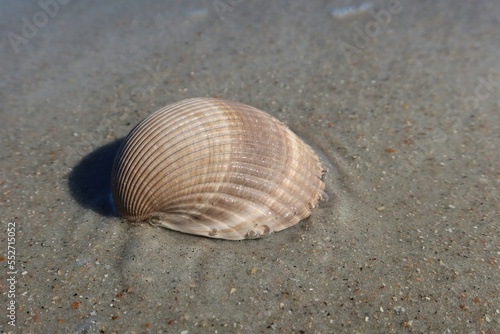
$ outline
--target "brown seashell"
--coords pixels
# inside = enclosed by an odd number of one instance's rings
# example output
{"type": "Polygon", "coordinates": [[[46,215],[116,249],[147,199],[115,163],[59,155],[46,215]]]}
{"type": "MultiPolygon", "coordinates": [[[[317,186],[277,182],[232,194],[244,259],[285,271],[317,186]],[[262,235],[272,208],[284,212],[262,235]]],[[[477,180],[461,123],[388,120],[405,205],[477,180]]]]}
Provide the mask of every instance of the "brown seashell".
{"type": "Polygon", "coordinates": [[[294,225],[310,215],[310,211],[324,194],[324,184],[321,179],[323,171],[321,163],[314,151],[282,123],[266,113],[255,108],[241,103],[213,98],[192,98],[169,105],[157,111],[138,124],[125,139],[115,158],[112,175],[112,193],[115,206],[119,214],[131,221],[148,221],[156,223],[160,226],[187,233],[209,237],[235,240],[257,238],[294,225]]]}

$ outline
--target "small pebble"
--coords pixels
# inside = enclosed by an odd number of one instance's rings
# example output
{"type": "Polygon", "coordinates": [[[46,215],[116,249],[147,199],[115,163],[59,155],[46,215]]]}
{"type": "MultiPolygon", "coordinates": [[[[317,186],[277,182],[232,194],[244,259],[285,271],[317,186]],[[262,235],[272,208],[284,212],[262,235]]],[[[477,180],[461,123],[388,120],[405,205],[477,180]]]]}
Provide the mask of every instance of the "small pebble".
{"type": "Polygon", "coordinates": [[[355,5],[334,8],[330,12],[331,16],[335,18],[336,19],[343,19],[361,14],[363,14],[367,12],[373,8],[373,3],[369,2],[365,2],[359,6],[353,6],[355,5]]]}

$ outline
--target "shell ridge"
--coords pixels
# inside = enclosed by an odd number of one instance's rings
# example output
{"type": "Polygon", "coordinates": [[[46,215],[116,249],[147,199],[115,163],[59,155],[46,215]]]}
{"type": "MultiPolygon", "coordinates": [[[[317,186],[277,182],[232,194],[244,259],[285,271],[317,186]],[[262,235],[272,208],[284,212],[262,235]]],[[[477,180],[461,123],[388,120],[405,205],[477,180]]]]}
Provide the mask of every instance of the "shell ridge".
{"type": "MultiPolygon", "coordinates": [[[[310,211],[307,206],[303,206],[300,210],[294,210],[286,205],[285,201],[281,201],[273,199],[267,196],[261,196],[268,194],[263,190],[248,187],[237,192],[233,192],[191,193],[178,197],[175,201],[170,203],[170,209],[165,208],[162,210],[169,211],[175,209],[177,210],[182,207],[186,210],[193,209],[199,210],[203,207],[207,208],[210,204],[205,202],[193,207],[191,199],[203,194],[207,198],[207,202],[213,202],[216,208],[230,208],[230,203],[225,203],[233,201],[239,204],[236,209],[252,213],[248,214],[250,220],[262,220],[262,218],[271,219],[270,217],[287,216],[296,216],[298,221],[308,216],[310,211]],[[266,201],[255,201],[260,198],[266,198],[266,201]],[[222,201],[223,198],[226,202],[222,201]]],[[[228,185],[234,188],[239,188],[235,185],[228,185]]]]}
{"type": "Polygon", "coordinates": [[[218,236],[219,233],[226,238],[230,232],[232,236],[231,240],[243,240],[244,234],[240,233],[235,227],[230,226],[226,223],[224,223],[217,219],[201,214],[199,218],[193,220],[192,213],[181,210],[165,213],[157,213],[156,215],[160,221],[160,226],[182,232],[200,235],[215,238],[222,238],[222,236],[218,236]],[[183,224],[178,220],[188,221],[190,224],[183,224]],[[180,220],[179,217],[183,217],[180,220]]]}

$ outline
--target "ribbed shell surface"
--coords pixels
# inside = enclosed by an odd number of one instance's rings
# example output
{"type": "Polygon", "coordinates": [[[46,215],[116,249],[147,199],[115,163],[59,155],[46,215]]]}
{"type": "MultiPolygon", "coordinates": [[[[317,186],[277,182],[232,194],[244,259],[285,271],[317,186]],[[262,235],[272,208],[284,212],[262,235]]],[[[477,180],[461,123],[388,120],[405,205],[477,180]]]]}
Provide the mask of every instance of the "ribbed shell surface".
{"type": "Polygon", "coordinates": [[[255,108],[241,103],[213,98],[192,98],[169,105],[154,113],[137,125],[124,140],[115,159],[112,175],[112,193],[115,206],[119,214],[132,221],[150,221],[177,231],[209,237],[235,240],[259,237],[292,226],[310,215],[310,209],[315,206],[323,193],[324,185],[321,179],[323,170],[320,161],[312,149],[280,122],[266,113],[255,108]]]}

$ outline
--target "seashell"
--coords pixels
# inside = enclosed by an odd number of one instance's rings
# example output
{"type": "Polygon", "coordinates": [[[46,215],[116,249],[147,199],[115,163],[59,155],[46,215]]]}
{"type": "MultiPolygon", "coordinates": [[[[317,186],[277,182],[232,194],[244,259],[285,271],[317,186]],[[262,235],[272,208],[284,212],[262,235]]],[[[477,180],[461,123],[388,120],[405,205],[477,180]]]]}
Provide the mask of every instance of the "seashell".
{"type": "Polygon", "coordinates": [[[241,103],[213,98],[191,98],[164,107],[143,120],[131,131],[122,144],[115,159],[112,174],[112,194],[116,210],[120,215],[133,222],[148,221],[163,227],[182,232],[208,237],[236,240],[257,238],[292,226],[310,215],[310,211],[324,195],[323,170],[321,162],[313,150],[282,123],[265,112],[241,103]]]}

